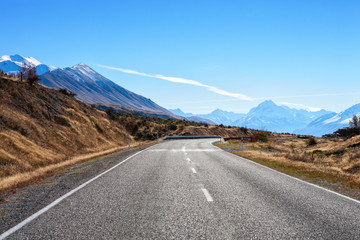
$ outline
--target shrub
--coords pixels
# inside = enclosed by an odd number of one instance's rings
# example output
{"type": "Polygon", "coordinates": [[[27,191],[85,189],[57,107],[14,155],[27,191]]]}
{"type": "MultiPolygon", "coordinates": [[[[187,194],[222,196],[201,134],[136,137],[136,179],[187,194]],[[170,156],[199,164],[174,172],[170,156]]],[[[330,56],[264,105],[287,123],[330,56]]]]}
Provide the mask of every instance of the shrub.
{"type": "Polygon", "coordinates": [[[137,140],[141,140],[144,136],[143,132],[137,132],[135,136],[136,141],[137,140]]]}
{"type": "Polygon", "coordinates": [[[317,144],[315,138],[311,137],[308,139],[307,145],[310,146],[312,146],[317,144]]]}
{"type": "MultiPolygon", "coordinates": [[[[58,92],[59,92],[65,95],[72,97],[76,96],[76,93],[73,92],[67,89],[63,88],[59,89],[58,88],[58,92]]],[[[94,104],[90,105],[95,108],[97,106],[94,104]]]]}
{"type": "Polygon", "coordinates": [[[248,128],[245,127],[241,127],[239,128],[240,130],[241,131],[246,134],[248,132],[248,128]]]}
{"type": "Polygon", "coordinates": [[[105,111],[111,120],[114,120],[117,116],[117,114],[114,108],[110,107],[105,110],[105,111]]]}
{"type": "Polygon", "coordinates": [[[316,150],[312,151],[312,154],[316,155],[320,155],[323,154],[323,151],[321,150],[316,150]]]}
{"type": "Polygon", "coordinates": [[[174,130],[172,131],[177,130],[177,125],[173,124],[170,125],[170,130],[174,130]]]}
{"type": "Polygon", "coordinates": [[[39,82],[41,80],[39,76],[36,75],[36,76],[29,77],[27,80],[30,86],[31,86],[35,83],[39,82]]]}
{"type": "Polygon", "coordinates": [[[64,126],[70,127],[71,125],[67,119],[63,116],[56,116],[55,115],[54,120],[56,123],[61,125],[64,126]]]}
{"type": "Polygon", "coordinates": [[[138,124],[134,126],[132,130],[131,135],[133,135],[133,136],[138,132],[139,128],[138,124]]]}
{"type": "Polygon", "coordinates": [[[261,131],[259,134],[259,140],[262,142],[268,142],[269,141],[268,136],[265,132],[261,131]]]}
{"type": "Polygon", "coordinates": [[[249,142],[250,141],[251,142],[255,142],[259,141],[259,133],[257,132],[253,132],[255,133],[251,134],[249,142]]]}

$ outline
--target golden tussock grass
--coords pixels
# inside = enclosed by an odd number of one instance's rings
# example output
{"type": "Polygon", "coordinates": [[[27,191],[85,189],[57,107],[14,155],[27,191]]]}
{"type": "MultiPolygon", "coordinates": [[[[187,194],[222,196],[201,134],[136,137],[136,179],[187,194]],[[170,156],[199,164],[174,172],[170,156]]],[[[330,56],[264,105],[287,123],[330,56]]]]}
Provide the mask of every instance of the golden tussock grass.
{"type": "Polygon", "coordinates": [[[180,120],[164,119],[149,117],[142,117],[135,115],[117,114],[111,111],[103,112],[94,107],[77,100],[70,94],[36,84],[32,85],[0,76],[0,190],[20,185],[41,176],[46,176],[55,169],[66,167],[88,158],[95,154],[103,154],[128,144],[128,136],[132,135],[132,142],[148,140],[152,141],[167,134],[172,135],[219,135],[223,137],[235,137],[241,134],[250,134],[251,130],[244,131],[244,129],[213,126],[180,120]]]}
{"type": "Polygon", "coordinates": [[[28,84],[0,78],[0,189],[5,189],[30,180],[37,176],[41,176],[55,169],[80,161],[79,159],[87,158],[88,154],[104,154],[104,151],[112,151],[120,146],[127,146],[128,134],[125,128],[118,122],[109,120],[107,114],[69,96],[65,95],[54,89],[45,88],[39,85],[29,86],[28,84]]]}
{"type": "Polygon", "coordinates": [[[279,170],[292,175],[307,175],[308,178],[319,179],[324,179],[330,182],[335,182],[340,183],[347,187],[354,188],[360,188],[360,136],[356,136],[346,140],[336,139],[330,139],[316,138],[316,145],[308,146],[308,139],[302,139],[292,135],[273,135],[268,142],[244,142],[244,152],[240,152],[240,141],[232,140],[226,143],[218,144],[219,147],[226,147],[231,149],[235,149],[234,154],[241,156],[279,170]]]}
{"type": "MultiPolygon", "coordinates": [[[[102,156],[106,155],[123,150],[128,149],[125,147],[116,147],[107,150],[94,153],[90,154],[85,154],[73,157],[67,160],[57,163],[48,165],[43,167],[36,168],[35,170],[22,173],[16,173],[6,178],[0,179],[0,192],[9,189],[13,187],[19,187],[30,182],[35,182],[42,178],[47,176],[60,169],[63,169],[85,161],[102,156]]],[[[131,147],[135,147],[139,145],[139,143],[134,143],[131,147]]]]}

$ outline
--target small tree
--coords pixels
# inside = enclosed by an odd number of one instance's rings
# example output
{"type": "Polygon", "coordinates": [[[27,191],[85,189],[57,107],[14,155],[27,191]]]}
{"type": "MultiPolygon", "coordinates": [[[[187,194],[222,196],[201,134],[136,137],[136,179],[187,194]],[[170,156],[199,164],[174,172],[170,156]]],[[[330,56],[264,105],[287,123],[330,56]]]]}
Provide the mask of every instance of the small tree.
{"type": "Polygon", "coordinates": [[[29,85],[33,85],[33,84],[38,82],[41,80],[39,76],[37,74],[36,70],[36,66],[32,65],[28,65],[24,63],[18,70],[18,71],[17,75],[20,77],[21,83],[25,78],[29,84],[29,85]]]}
{"type": "Polygon", "coordinates": [[[29,67],[30,66],[27,66],[24,62],[23,66],[18,69],[17,76],[19,77],[21,82],[23,82],[23,81],[25,77],[25,75],[29,67]]]}
{"type": "Polygon", "coordinates": [[[355,115],[353,115],[352,120],[349,121],[350,126],[353,127],[358,127],[359,125],[359,118],[355,115]]]}
{"type": "Polygon", "coordinates": [[[39,82],[41,80],[39,76],[37,75],[36,71],[36,67],[30,67],[27,71],[27,80],[29,84],[29,85],[33,85],[35,83],[39,82]]]}

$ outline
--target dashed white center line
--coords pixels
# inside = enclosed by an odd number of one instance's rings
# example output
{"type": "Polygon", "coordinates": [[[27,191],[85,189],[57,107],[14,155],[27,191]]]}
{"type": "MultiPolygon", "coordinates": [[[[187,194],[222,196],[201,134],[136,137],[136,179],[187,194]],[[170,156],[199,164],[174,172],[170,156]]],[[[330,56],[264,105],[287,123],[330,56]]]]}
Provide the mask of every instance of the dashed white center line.
{"type": "Polygon", "coordinates": [[[202,189],[202,190],[208,202],[213,202],[213,199],[207,189],[203,188],[202,189]]]}
{"type": "Polygon", "coordinates": [[[197,173],[195,169],[193,168],[191,168],[192,172],[196,174],[197,173]]]}
{"type": "Polygon", "coordinates": [[[191,162],[190,158],[185,159],[189,162],[191,162]]]}

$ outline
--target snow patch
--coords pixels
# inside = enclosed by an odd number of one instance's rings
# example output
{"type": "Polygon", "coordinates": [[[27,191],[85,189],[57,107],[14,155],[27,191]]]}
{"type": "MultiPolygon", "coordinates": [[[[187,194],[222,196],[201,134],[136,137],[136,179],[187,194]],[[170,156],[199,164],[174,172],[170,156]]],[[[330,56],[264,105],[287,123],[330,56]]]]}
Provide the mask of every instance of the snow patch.
{"type": "Polygon", "coordinates": [[[76,72],[86,76],[87,77],[94,81],[99,81],[97,77],[96,78],[97,73],[85,64],[81,63],[70,68],[76,72]]]}
{"type": "Polygon", "coordinates": [[[338,115],[336,115],[331,118],[324,121],[323,122],[324,124],[328,124],[329,123],[335,122],[341,119],[342,118],[338,115]]]}
{"type": "Polygon", "coordinates": [[[59,68],[52,66],[43,64],[39,64],[38,66],[37,64],[36,71],[37,69],[37,74],[40,75],[44,74],[48,72],[54,71],[55,70],[59,68]]]}
{"type": "Polygon", "coordinates": [[[344,120],[339,123],[345,124],[349,124],[349,123],[352,119],[353,118],[348,118],[344,120]]]}

